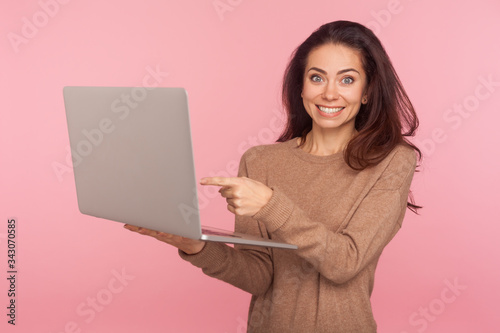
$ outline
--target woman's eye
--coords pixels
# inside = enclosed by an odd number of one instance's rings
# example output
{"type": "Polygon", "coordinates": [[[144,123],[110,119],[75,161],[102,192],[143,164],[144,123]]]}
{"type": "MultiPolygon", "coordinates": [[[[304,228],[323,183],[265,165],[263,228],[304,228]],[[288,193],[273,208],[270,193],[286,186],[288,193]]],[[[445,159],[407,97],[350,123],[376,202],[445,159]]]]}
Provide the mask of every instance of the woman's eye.
{"type": "Polygon", "coordinates": [[[320,76],[316,75],[312,75],[311,78],[312,81],[315,82],[321,82],[322,80],[322,78],[320,76]]]}
{"type": "Polygon", "coordinates": [[[346,77],[342,79],[342,83],[346,84],[350,84],[353,83],[354,80],[350,77],[346,77]]]}

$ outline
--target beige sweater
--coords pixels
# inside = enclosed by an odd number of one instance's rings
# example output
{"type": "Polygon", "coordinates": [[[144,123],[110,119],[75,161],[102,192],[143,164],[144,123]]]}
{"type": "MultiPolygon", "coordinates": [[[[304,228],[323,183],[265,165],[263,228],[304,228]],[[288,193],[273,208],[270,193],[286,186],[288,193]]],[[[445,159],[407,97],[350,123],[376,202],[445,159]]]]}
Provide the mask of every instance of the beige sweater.
{"type": "Polygon", "coordinates": [[[344,161],[342,153],[326,156],[311,155],[298,147],[296,138],[286,142],[254,147],[245,152],[240,163],[239,174],[260,181],[273,189],[273,194],[269,202],[253,217],[236,216],[235,231],[281,240],[298,245],[299,250],[287,250],[248,246],[231,247],[221,243],[207,243],[204,249],[196,255],[190,255],[180,252],[182,258],[203,269],[205,274],[227,282],[252,294],[248,322],[248,332],[334,332],[345,333],[376,332],[376,325],[372,312],[370,301],[377,263],[383,249],[400,228],[405,214],[409,188],[415,170],[416,156],[412,149],[399,145],[388,157],[376,166],[360,172],[350,169],[344,161]]]}

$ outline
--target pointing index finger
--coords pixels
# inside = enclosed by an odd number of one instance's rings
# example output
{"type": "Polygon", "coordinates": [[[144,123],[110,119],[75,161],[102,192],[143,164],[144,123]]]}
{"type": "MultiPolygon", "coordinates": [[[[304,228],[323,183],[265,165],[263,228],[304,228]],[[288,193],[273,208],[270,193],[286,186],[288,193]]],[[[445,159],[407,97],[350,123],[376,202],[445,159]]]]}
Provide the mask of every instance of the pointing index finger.
{"type": "Polygon", "coordinates": [[[208,185],[225,186],[229,186],[234,184],[234,178],[232,177],[205,177],[200,180],[200,184],[203,185],[208,185]]]}

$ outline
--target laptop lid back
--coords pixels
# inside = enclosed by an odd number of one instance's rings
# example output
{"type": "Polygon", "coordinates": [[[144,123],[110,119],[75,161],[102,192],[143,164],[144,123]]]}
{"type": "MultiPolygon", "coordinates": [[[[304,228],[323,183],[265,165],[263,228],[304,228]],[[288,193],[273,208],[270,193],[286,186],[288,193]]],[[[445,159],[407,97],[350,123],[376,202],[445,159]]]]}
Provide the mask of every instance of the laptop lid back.
{"type": "Polygon", "coordinates": [[[201,237],[196,182],[187,97],[186,91],[182,88],[85,87],[67,87],[63,89],[79,210],[85,214],[197,239],[201,237]]]}

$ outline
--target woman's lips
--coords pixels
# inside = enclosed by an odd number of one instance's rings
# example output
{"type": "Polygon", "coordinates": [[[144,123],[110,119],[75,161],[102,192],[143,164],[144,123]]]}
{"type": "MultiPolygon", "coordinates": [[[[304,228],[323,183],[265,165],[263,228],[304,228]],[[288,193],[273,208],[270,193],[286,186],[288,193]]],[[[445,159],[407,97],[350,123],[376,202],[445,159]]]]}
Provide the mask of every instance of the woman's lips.
{"type": "Polygon", "coordinates": [[[316,105],[317,109],[321,116],[330,118],[338,116],[342,111],[345,107],[328,107],[316,105]]]}

